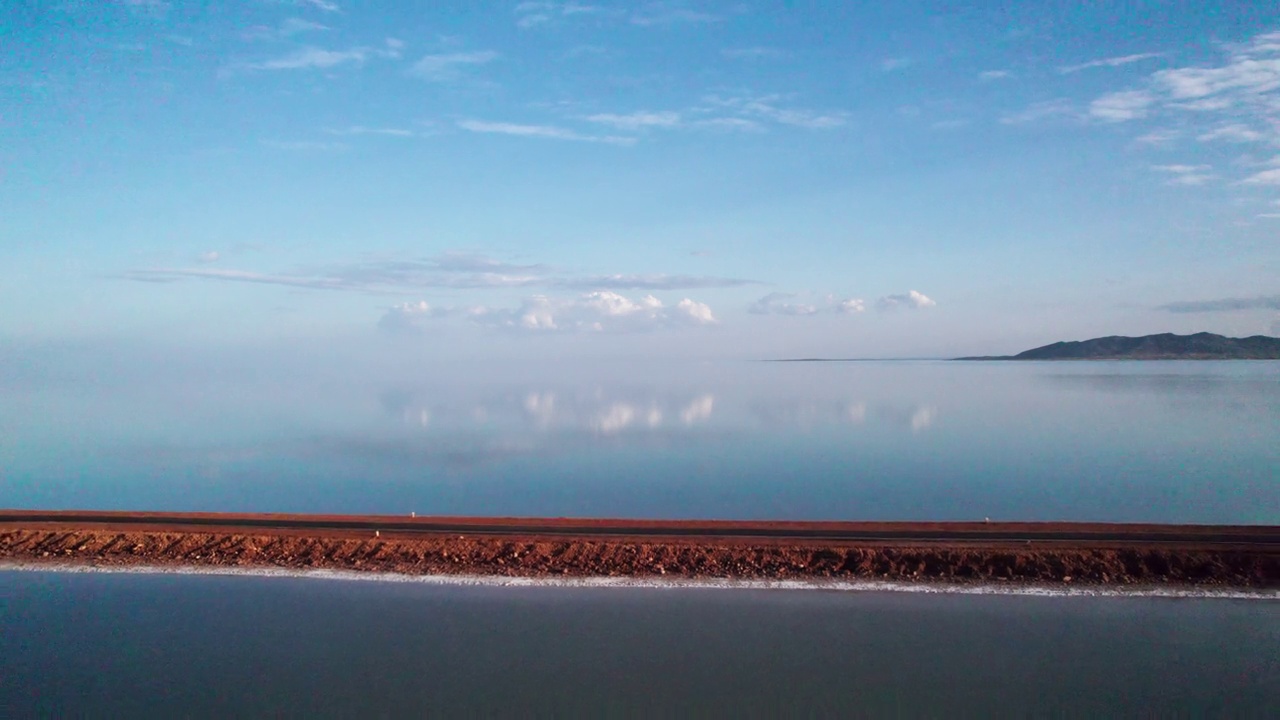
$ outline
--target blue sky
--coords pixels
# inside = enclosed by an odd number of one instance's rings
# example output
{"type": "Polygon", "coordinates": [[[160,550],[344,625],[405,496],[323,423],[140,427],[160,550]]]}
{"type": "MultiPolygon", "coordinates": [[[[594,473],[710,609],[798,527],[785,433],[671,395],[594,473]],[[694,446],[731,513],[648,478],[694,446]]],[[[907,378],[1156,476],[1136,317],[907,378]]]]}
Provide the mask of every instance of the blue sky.
{"type": "Polygon", "coordinates": [[[923,356],[1010,352],[1061,339],[1171,331],[1280,335],[1280,8],[1267,3],[972,3],[766,3],[356,2],[340,0],[250,0],[215,4],[135,0],[120,2],[19,2],[0,6],[0,330],[3,342],[223,351],[364,352],[414,358],[640,357],[923,356]]]}

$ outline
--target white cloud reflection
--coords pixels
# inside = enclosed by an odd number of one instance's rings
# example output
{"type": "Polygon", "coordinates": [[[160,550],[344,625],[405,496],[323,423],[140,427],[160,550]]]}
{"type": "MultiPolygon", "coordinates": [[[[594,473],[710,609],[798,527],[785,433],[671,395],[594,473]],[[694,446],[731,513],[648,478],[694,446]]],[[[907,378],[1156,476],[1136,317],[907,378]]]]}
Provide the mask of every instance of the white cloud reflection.
{"type": "Polygon", "coordinates": [[[673,391],[656,388],[627,389],[596,387],[564,389],[539,388],[509,392],[491,392],[487,397],[448,397],[410,391],[389,391],[382,394],[382,406],[406,427],[446,431],[480,429],[517,434],[528,432],[613,436],[659,432],[682,433],[704,431],[761,429],[810,429],[823,426],[867,426],[918,433],[933,427],[939,415],[936,404],[876,401],[859,398],[754,397],[752,392],[732,393],[673,391]]]}

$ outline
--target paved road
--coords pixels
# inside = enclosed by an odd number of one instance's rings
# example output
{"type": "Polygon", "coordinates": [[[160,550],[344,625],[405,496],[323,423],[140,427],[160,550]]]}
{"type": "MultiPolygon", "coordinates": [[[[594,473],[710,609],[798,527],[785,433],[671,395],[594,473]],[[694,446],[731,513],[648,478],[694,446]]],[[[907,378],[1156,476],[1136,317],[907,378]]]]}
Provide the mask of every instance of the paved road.
{"type": "Polygon", "coordinates": [[[1258,546],[1280,549],[1280,527],[1070,523],[904,523],[676,521],[597,519],[489,518],[255,514],[95,512],[91,511],[38,511],[0,510],[0,528],[58,525],[105,530],[159,529],[240,532],[277,530],[349,533],[372,532],[431,535],[450,534],[654,538],[725,538],[851,542],[1056,542],[1074,544],[1221,544],[1258,546]]]}

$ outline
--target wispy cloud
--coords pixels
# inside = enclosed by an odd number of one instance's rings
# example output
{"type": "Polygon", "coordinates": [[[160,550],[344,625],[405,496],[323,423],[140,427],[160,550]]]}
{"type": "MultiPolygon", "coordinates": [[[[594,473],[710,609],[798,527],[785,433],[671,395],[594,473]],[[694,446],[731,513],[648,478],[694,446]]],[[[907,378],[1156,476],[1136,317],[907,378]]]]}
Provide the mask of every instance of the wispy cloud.
{"type": "Polygon", "coordinates": [[[243,283],[262,284],[304,288],[332,290],[353,289],[350,285],[334,278],[324,278],[277,275],[238,270],[232,270],[181,268],[156,268],[130,271],[123,276],[127,279],[145,282],[169,282],[187,278],[194,279],[217,280],[243,283]]]}
{"type": "Polygon", "coordinates": [[[1242,184],[1253,185],[1280,185],[1280,168],[1276,168],[1255,173],[1241,181],[1242,184]]]}
{"type": "Polygon", "coordinates": [[[329,152],[346,150],[350,147],[344,143],[311,141],[296,141],[264,140],[260,143],[266,147],[277,150],[308,152],[329,152]]]}
{"type": "Polygon", "coordinates": [[[136,15],[155,18],[163,18],[169,11],[172,5],[166,0],[122,0],[122,4],[132,13],[136,15]]]}
{"type": "MultiPolygon", "coordinates": [[[[1151,116],[1171,116],[1171,123],[1183,128],[1182,132],[1159,131],[1143,136],[1138,142],[1154,139],[1164,146],[1184,135],[1203,143],[1222,142],[1280,147],[1280,32],[1261,33],[1245,43],[1224,46],[1221,60],[1201,65],[1166,68],[1151,73],[1140,87],[1104,94],[1090,105],[1090,116],[1096,120],[1115,123],[1151,116]]],[[[1264,171],[1243,179],[1245,184],[1272,184],[1274,176],[1264,171]]],[[[1142,59],[1146,56],[1129,56],[1112,61],[1142,59]]]]}
{"type": "Polygon", "coordinates": [[[556,126],[523,124],[474,120],[461,120],[456,123],[458,127],[469,132],[508,135],[523,137],[625,145],[635,144],[635,138],[615,136],[590,135],[579,133],[570,129],[556,126]]]}
{"type": "Polygon", "coordinates": [[[759,122],[743,118],[706,118],[689,122],[690,127],[703,128],[713,130],[756,132],[764,130],[763,125],[759,122]]]}
{"type": "Polygon", "coordinates": [[[605,113],[592,115],[585,118],[588,122],[609,125],[618,129],[632,132],[649,128],[668,128],[678,126],[681,122],[681,117],[679,113],[670,111],[658,112],[640,111],[628,114],[615,114],[605,113]]]}
{"type": "Polygon", "coordinates": [[[1021,111],[1004,115],[1000,119],[1000,123],[1008,125],[1019,125],[1055,119],[1079,118],[1079,113],[1071,101],[1062,98],[1052,100],[1036,102],[1021,111]]]}
{"type": "Polygon", "coordinates": [[[356,125],[345,128],[330,128],[325,130],[327,134],[342,136],[351,136],[374,135],[396,137],[414,137],[414,132],[410,130],[398,128],[390,128],[370,127],[356,125]]]}
{"type": "Polygon", "coordinates": [[[808,316],[822,313],[855,314],[865,312],[865,301],[859,298],[840,298],[829,294],[819,300],[807,301],[798,301],[799,296],[794,293],[773,292],[760,298],[747,307],[748,313],[760,315],[808,316]]]}
{"type": "Polygon", "coordinates": [[[721,55],[727,59],[750,60],[777,59],[786,57],[786,53],[778,49],[769,47],[755,46],[756,47],[733,48],[721,49],[721,55]]]}
{"type": "Polygon", "coordinates": [[[1185,301],[1169,303],[1158,307],[1158,309],[1174,313],[1203,313],[1226,312],[1263,309],[1272,310],[1280,310],[1280,295],[1270,295],[1239,298],[1230,298],[1201,301],[1185,301]]]}
{"type": "Polygon", "coordinates": [[[308,8],[328,13],[341,13],[341,7],[336,3],[331,0],[263,0],[269,4],[308,8]]]}
{"type": "Polygon", "coordinates": [[[557,279],[550,284],[560,287],[576,289],[621,290],[679,290],[736,287],[761,284],[757,281],[737,278],[706,276],[655,274],[644,275],[616,274],[557,279]]]}
{"type": "Polygon", "coordinates": [[[1057,70],[1061,74],[1070,74],[1093,68],[1108,67],[1117,67],[1141,61],[1163,57],[1165,53],[1142,53],[1123,56],[1100,59],[1079,64],[1061,67],[1057,70]]]}
{"type": "Polygon", "coordinates": [[[906,57],[894,57],[882,60],[881,65],[881,69],[886,72],[892,72],[898,70],[903,69],[912,65],[914,61],[910,58],[906,57]]]}
{"type": "Polygon", "coordinates": [[[1206,165],[1167,164],[1169,165],[1152,165],[1152,170],[1166,174],[1170,176],[1166,183],[1170,185],[1200,186],[1218,177],[1210,172],[1211,167],[1206,165]]]}
{"type": "Polygon", "coordinates": [[[471,52],[426,55],[411,67],[410,74],[431,82],[444,83],[457,81],[463,77],[466,70],[491,63],[500,57],[496,51],[477,51],[471,52]]]}
{"type": "Polygon", "coordinates": [[[689,24],[707,24],[720,22],[723,18],[716,14],[690,9],[682,3],[674,2],[651,2],[644,5],[630,15],[629,20],[631,24],[643,27],[647,27],[689,24]]]}
{"type": "Polygon", "coordinates": [[[1141,145],[1158,146],[1168,145],[1181,137],[1181,133],[1177,131],[1166,129],[1155,129],[1136,138],[1134,142],[1141,145]]]}
{"type": "Polygon", "coordinates": [[[567,19],[575,18],[579,19],[594,16],[618,18],[624,15],[623,11],[594,5],[571,2],[520,2],[514,9],[517,27],[527,29],[550,26],[567,19]]]}
{"type": "Polygon", "coordinates": [[[206,268],[157,268],[136,270],[126,274],[127,279],[155,282],[188,279],[219,280],[317,289],[380,293],[401,293],[430,288],[459,290],[525,287],[541,287],[580,291],[604,291],[627,290],[663,291],[734,287],[759,284],[755,281],[737,278],[660,274],[575,275],[558,272],[542,264],[506,262],[474,253],[449,252],[427,258],[384,260],[338,265],[316,271],[281,273],[268,273],[240,270],[213,270],[206,268]]]}
{"type": "Polygon", "coordinates": [[[296,18],[288,18],[275,27],[261,25],[249,28],[242,33],[243,39],[256,41],[263,40],[277,40],[286,39],[304,33],[329,31],[329,27],[320,23],[296,18]]]}
{"type": "Polygon", "coordinates": [[[986,82],[1004,79],[1012,77],[1012,72],[1005,70],[992,70],[979,73],[979,80],[986,82]]]}
{"type": "Polygon", "coordinates": [[[630,8],[620,7],[608,7],[586,3],[549,1],[520,2],[514,7],[515,22],[518,27],[525,30],[551,28],[567,23],[594,20],[614,23],[624,22],[640,27],[655,27],[688,24],[704,24],[720,22],[723,18],[719,15],[689,8],[685,3],[666,1],[635,3],[630,8]]]}
{"type": "Polygon", "coordinates": [[[263,61],[237,64],[227,67],[231,71],[240,70],[259,71],[327,69],[349,64],[360,65],[372,58],[396,58],[400,57],[403,42],[389,37],[381,48],[362,46],[355,47],[345,50],[329,50],[312,46],[303,47],[287,55],[263,61]]]}
{"type": "Polygon", "coordinates": [[[1265,134],[1240,123],[1226,123],[1196,137],[1198,141],[1205,142],[1220,141],[1234,143],[1252,143],[1265,139],[1265,134]]]}
{"type": "Polygon", "coordinates": [[[1122,122],[1145,117],[1148,113],[1151,106],[1156,103],[1156,97],[1145,91],[1121,91],[1107,94],[1092,101],[1089,108],[1089,114],[1092,118],[1105,122],[1122,122]]]}
{"type": "Polygon", "coordinates": [[[715,95],[711,95],[704,98],[706,105],[716,110],[727,111],[744,119],[765,120],[780,124],[813,129],[827,129],[845,126],[849,120],[846,112],[820,112],[782,105],[783,97],[779,95],[722,97],[715,95]]]}

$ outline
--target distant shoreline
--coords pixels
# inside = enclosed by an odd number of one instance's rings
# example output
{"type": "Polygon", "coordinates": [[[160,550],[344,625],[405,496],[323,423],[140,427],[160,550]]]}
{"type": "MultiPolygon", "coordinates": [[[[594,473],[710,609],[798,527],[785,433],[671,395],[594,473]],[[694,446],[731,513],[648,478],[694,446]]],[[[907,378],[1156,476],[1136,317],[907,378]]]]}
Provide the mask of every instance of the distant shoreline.
{"type": "Polygon", "coordinates": [[[151,568],[259,572],[335,571],[402,575],[550,579],[614,578],[642,584],[657,580],[735,581],[773,583],[804,582],[1052,585],[1068,587],[1280,588],[1280,527],[1070,523],[882,523],[617,520],[613,519],[473,518],[251,514],[0,511],[0,566],[107,569],[151,568]]]}
{"type": "Polygon", "coordinates": [[[1182,335],[1165,333],[1138,337],[1110,336],[1081,341],[1058,342],[1024,351],[1015,355],[970,356],[954,358],[822,358],[816,357],[771,359],[764,362],[859,362],[925,360],[990,361],[1083,360],[1132,360],[1155,361],[1182,360],[1280,360],[1280,338],[1258,335],[1245,338],[1231,338],[1209,333],[1182,335]]]}

